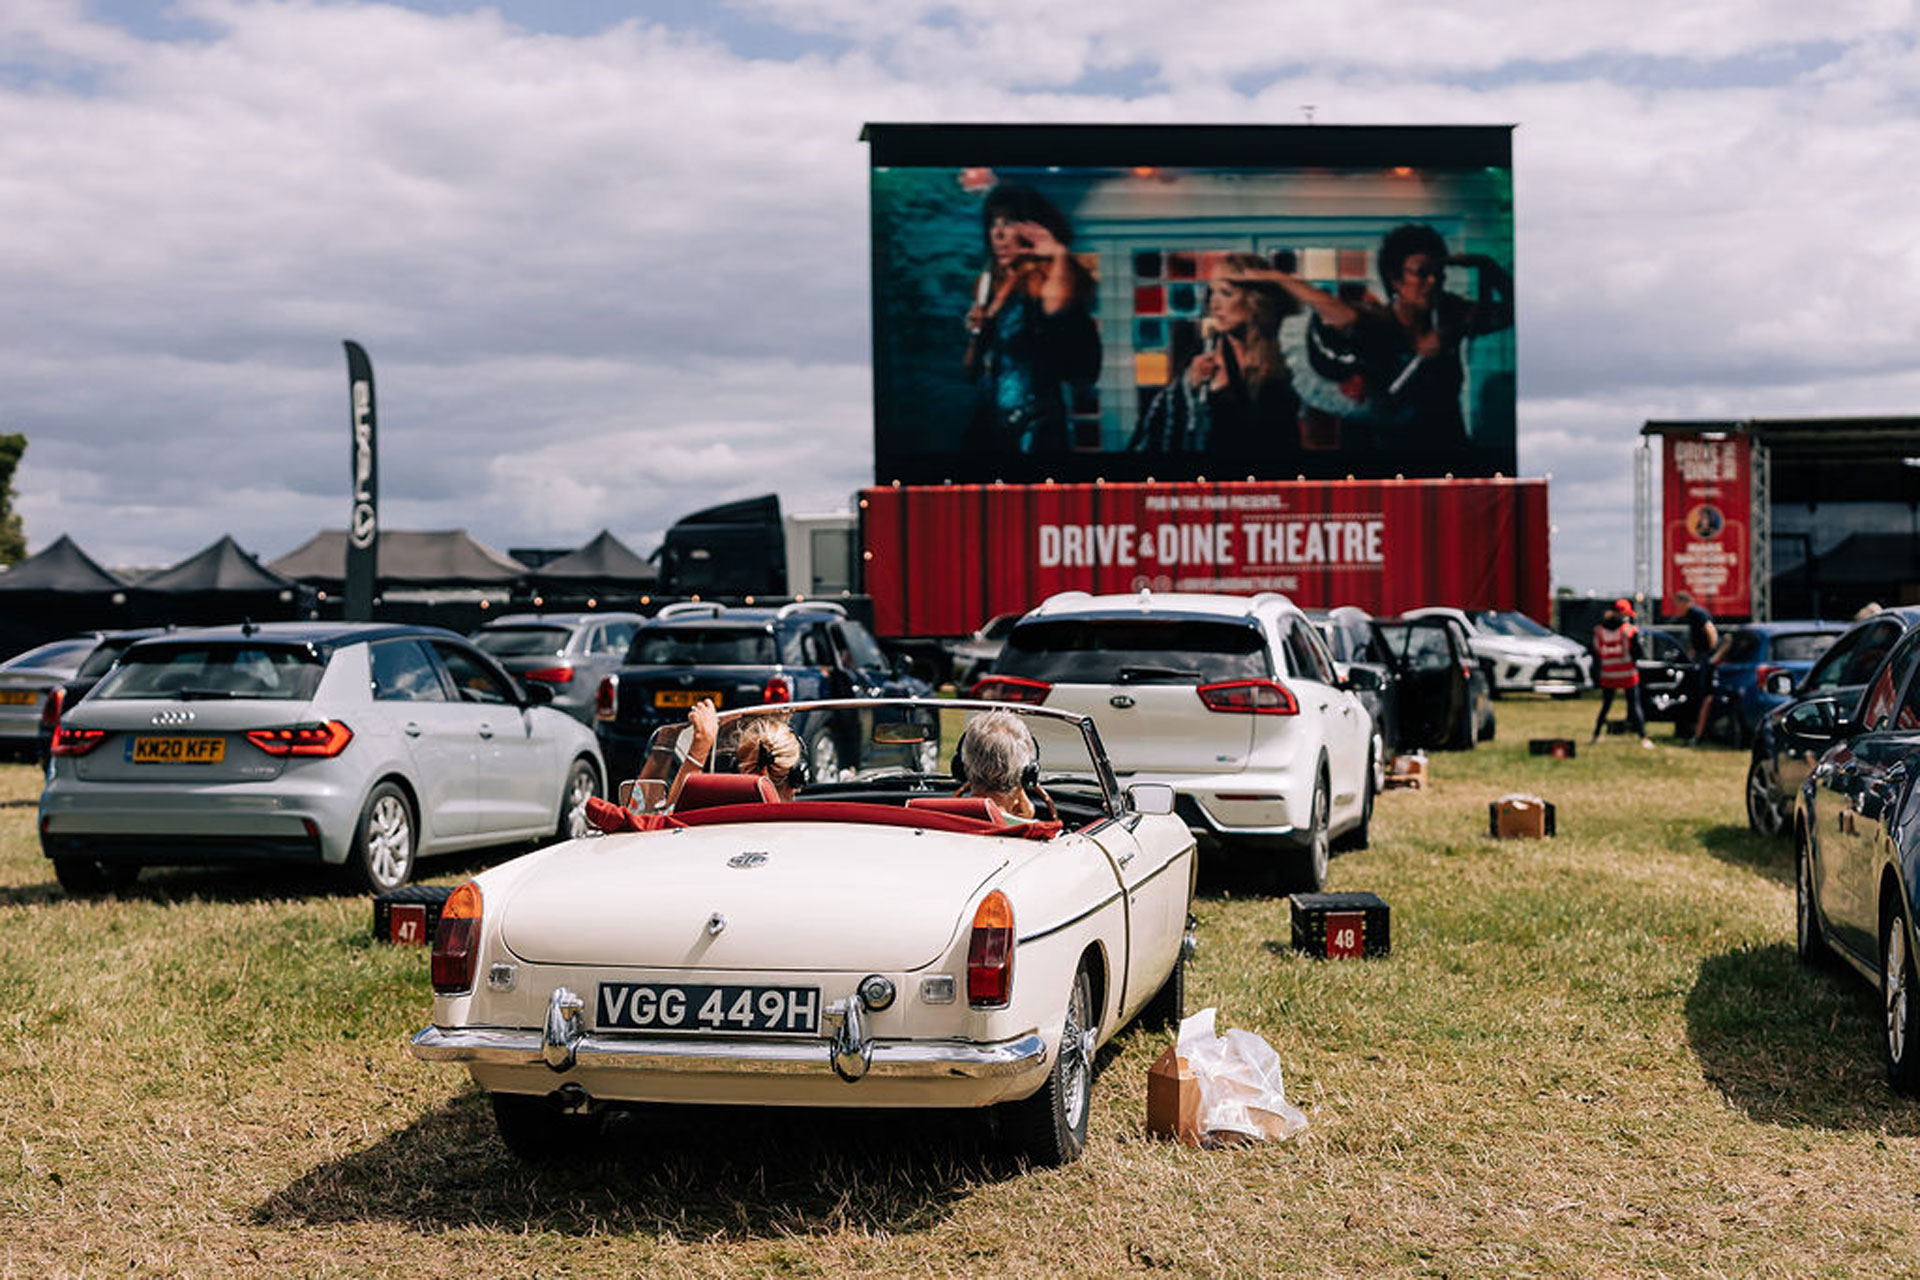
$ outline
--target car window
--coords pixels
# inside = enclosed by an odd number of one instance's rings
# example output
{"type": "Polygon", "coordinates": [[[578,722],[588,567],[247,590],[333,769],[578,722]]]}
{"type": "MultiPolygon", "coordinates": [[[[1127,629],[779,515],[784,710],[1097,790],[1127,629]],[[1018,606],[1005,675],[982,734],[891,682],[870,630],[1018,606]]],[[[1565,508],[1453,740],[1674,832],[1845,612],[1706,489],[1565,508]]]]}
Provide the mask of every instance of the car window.
{"type": "Polygon", "coordinates": [[[483,628],[471,637],[472,644],[494,657],[512,657],[557,655],[565,650],[571,632],[566,627],[535,625],[483,628]]]}
{"type": "Polygon", "coordinates": [[[1457,621],[1431,618],[1426,620],[1380,623],[1376,624],[1396,663],[1410,672],[1433,672],[1447,669],[1458,664],[1466,649],[1457,621]]]}
{"type": "Polygon", "coordinates": [[[768,629],[737,626],[670,626],[644,628],[637,633],[626,660],[630,665],[771,666],[777,663],[774,637],[768,629]]]}
{"type": "Polygon", "coordinates": [[[369,659],[373,697],[380,701],[446,701],[448,696],[436,664],[421,642],[414,638],[377,642],[370,646],[369,659]]]}
{"type": "Polygon", "coordinates": [[[1772,660],[1780,662],[1806,662],[1814,660],[1826,652],[1834,643],[1838,633],[1807,633],[1778,634],[1773,637],[1771,648],[1772,660]]]}
{"type": "Polygon", "coordinates": [[[1291,674],[1296,678],[1331,684],[1336,683],[1332,667],[1310,626],[1295,619],[1283,621],[1283,644],[1291,674]]]}
{"type": "Polygon", "coordinates": [[[1206,682],[1269,678],[1274,674],[1262,631],[1255,624],[1185,617],[1181,618],[1041,618],[1024,621],[1010,633],[994,672],[1054,683],[1206,682]]]}
{"type": "Polygon", "coordinates": [[[1902,630],[1898,623],[1889,621],[1873,624],[1869,629],[1869,634],[1860,642],[1840,673],[1839,685],[1860,685],[1866,683],[1900,638],[1902,630]]]}
{"type": "Polygon", "coordinates": [[[80,680],[96,679],[103,675],[135,640],[130,638],[102,640],[86,658],[75,673],[75,679],[80,680]]]}
{"type": "Polygon", "coordinates": [[[1642,653],[1650,659],[1665,662],[1686,662],[1687,658],[1685,647],[1679,640],[1663,631],[1653,630],[1640,630],[1638,636],[1642,653]]]}
{"type": "Polygon", "coordinates": [[[139,644],[126,651],[119,666],[106,676],[91,696],[103,701],[145,699],[234,699],[305,700],[311,696],[324,670],[321,660],[304,647],[263,646],[241,642],[139,644]]]}
{"type": "Polygon", "coordinates": [[[1743,664],[1757,661],[1761,651],[1762,641],[1760,633],[1744,630],[1736,632],[1729,638],[1722,661],[1729,664],[1743,664]]]}
{"type": "Polygon", "coordinates": [[[1920,630],[1908,635],[1894,650],[1863,695],[1855,719],[1862,728],[1869,730],[1883,729],[1888,726],[1898,693],[1902,691],[1916,664],[1920,664],[1920,630]]]}
{"type": "Polygon", "coordinates": [[[630,645],[638,625],[631,622],[615,622],[604,625],[602,636],[602,642],[597,652],[617,655],[624,654],[630,645]]]}
{"type": "Polygon", "coordinates": [[[89,638],[58,641],[39,646],[16,655],[0,665],[3,669],[44,667],[57,670],[75,668],[98,641],[89,638]]]}
{"type": "Polygon", "coordinates": [[[1900,631],[1898,624],[1888,621],[1869,623],[1843,635],[1823,654],[1802,683],[1801,690],[1807,692],[1865,683],[1898,638],[1900,631]]]}
{"type": "Polygon", "coordinates": [[[1892,719],[1891,728],[1901,731],[1912,731],[1920,728],[1920,680],[1910,680],[1897,710],[1892,719]]]}
{"type": "Polygon", "coordinates": [[[855,666],[861,670],[882,671],[889,669],[890,663],[874,638],[860,624],[849,621],[842,628],[853,656],[855,666]]]}
{"type": "Polygon", "coordinates": [[[1004,614],[997,616],[988,622],[980,631],[980,638],[986,640],[1003,640],[1011,631],[1022,615],[1018,614],[1004,614]]]}
{"type": "Polygon", "coordinates": [[[845,668],[851,668],[856,665],[844,631],[838,624],[828,624],[827,632],[832,648],[835,664],[845,668]]]}
{"type": "Polygon", "coordinates": [[[436,641],[431,645],[446,667],[460,698],[469,702],[499,704],[517,701],[512,691],[493,670],[482,664],[472,653],[458,646],[436,641]]]}

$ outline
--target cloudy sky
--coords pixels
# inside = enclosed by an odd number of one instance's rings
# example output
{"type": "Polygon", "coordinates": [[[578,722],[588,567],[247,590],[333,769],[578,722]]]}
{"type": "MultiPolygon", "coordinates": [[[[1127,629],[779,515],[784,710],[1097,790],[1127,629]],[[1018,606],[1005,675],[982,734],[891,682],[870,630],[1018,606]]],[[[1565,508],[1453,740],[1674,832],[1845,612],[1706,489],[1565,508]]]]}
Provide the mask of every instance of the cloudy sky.
{"type": "Polygon", "coordinates": [[[871,476],[865,121],[1301,123],[1308,103],[1316,123],[1515,124],[1520,473],[1552,476],[1555,581],[1610,592],[1632,583],[1632,454],[1644,419],[1920,412],[1920,53],[1913,0],[1610,0],[1516,6],[1505,0],[1281,5],[1262,0],[1172,6],[1161,0],[753,0],[349,3],[330,0],[3,0],[0,25],[0,428],[30,437],[16,487],[32,550],[67,532],[108,565],[168,565],[227,531],[268,559],[347,519],[345,337],[373,353],[379,395],[383,519],[389,528],[465,527],[491,546],[575,546],[605,526],[645,554],[672,519],[709,501],[776,490],[789,510],[835,510],[871,476]]]}

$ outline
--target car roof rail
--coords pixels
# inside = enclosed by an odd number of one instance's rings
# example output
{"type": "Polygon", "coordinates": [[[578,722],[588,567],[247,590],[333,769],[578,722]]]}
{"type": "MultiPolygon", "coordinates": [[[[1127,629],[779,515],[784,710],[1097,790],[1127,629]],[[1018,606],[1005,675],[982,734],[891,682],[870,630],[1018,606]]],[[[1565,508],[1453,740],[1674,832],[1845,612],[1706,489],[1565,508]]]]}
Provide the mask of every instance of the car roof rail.
{"type": "Polygon", "coordinates": [[[717,602],[695,601],[683,601],[670,604],[663,607],[654,615],[656,620],[677,617],[698,615],[712,617],[718,617],[726,611],[726,606],[717,602]]]}
{"type": "Polygon", "coordinates": [[[837,615],[843,618],[847,617],[847,610],[837,602],[824,600],[797,600],[780,606],[775,615],[777,619],[784,619],[796,613],[815,611],[825,612],[837,615]]]}

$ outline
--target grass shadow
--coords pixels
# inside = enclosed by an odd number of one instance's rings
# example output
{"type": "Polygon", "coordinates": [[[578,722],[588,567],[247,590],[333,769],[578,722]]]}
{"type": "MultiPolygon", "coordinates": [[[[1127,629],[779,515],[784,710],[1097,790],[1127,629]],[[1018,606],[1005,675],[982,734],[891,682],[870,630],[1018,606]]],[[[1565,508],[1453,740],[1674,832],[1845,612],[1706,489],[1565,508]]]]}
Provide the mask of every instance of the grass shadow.
{"type": "MultiPolygon", "coordinates": [[[[258,863],[211,863],[145,866],[132,884],[102,897],[164,904],[196,902],[240,904],[301,898],[370,896],[365,890],[351,885],[338,869],[309,864],[269,865],[258,863]]],[[[461,879],[530,851],[535,846],[518,843],[463,851],[424,859],[416,864],[416,880],[461,879]]],[[[32,884],[0,887],[0,906],[45,905],[71,899],[51,876],[51,863],[47,861],[48,880],[32,884]]]]}
{"type": "Polygon", "coordinates": [[[1715,858],[1731,865],[1743,868],[1779,884],[1790,885],[1794,882],[1794,855],[1792,841],[1789,837],[1760,835],[1745,825],[1717,824],[1701,829],[1699,836],[1702,847],[1715,858]]]}
{"type": "Polygon", "coordinates": [[[1687,1036],[1706,1078],[1733,1105],[1757,1122],[1774,1125],[1879,1132],[1901,1136],[1920,1136],[1920,1105],[1889,1090],[1881,1063],[1881,1023],[1877,992],[1849,970],[1811,968],[1799,963],[1790,944],[1774,943],[1708,957],[1686,999],[1687,1036]]]}
{"type": "Polygon", "coordinates": [[[363,1150],[315,1168],[256,1205],[251,1216],[257,1226],[300,1226],[388,1220],[428,1232],[459,1228],[586,1235],[654,1235],[710,1241],[804,1237],[846,1231],[893,1234],[923,1231],[942,1222],[975,1188],[1018,1174],[1025,1164],[1003,1152],[979,1113],[653,1106],[609,1113],[595,1138],[573,1158],[550,1165],[526,1165],[509,1154],[497,1136],[485,1095],[475,1090],[363,1150]]]}

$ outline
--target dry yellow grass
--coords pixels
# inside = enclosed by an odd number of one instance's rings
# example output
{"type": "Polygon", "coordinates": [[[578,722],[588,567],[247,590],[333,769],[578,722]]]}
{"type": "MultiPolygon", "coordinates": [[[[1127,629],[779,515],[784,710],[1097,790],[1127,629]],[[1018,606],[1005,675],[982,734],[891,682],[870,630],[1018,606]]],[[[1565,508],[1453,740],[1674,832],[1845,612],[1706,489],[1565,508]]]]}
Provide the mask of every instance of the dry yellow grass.
{"type": "MultiPolygon", "coordinates": [[[[52,887],[26,807],[0,807],[0,1264],[7,1274],[1031,1275],[1842,1275],[1913,1272],[1920,1203],[1920,1111],[1881,1082],[1873,994],[1853,976],[1803,971],[1792,961],[1789,850],[1745,832],[1737,753],[1583,745],[1593,703],[1501,702],[1501,741],[1470,755],[1435,755],[1432,789],[1382,797],[1373,849],[1336,859],[1332,887],[1372,889],[1392,903],[1394,955],[1381,961],[1316,962],[1289,952],[1287,904],[1210,875],[1191,999],[1272,1041],[1313,1128],[1288,1145],[1200,1153],[1147,1140],[1141,1129],[1145,1071],[1162,1042],[1130,1033],[1105,1058],[1087,1158],[1065,1171],[1029,1173],[1004,1157],[971,1118],[653,1111],[624,1118],[577,1168],[528,1170],[506,1156],[482,1101],[455,1071],[414,1063],[404,1043],[428,1011],[424,954],[370,945],[366,902],[252,873],[150,870],[127,900],[73,903],[52,887]],[[1555,800],[1562,834],[1553,842],[1497,843],[1485,838],[1486,801],[1514,789],[1555,800]],[[1553,732],[1584,740],[1573,762],[1527,757],[1524,739],[1553,732]]],[[[31,768],[0,767],[0,802],[34,794],[31,768]]]]}

